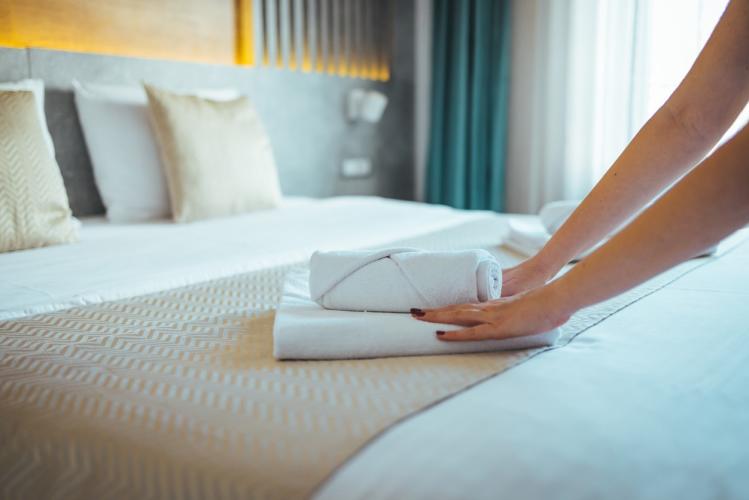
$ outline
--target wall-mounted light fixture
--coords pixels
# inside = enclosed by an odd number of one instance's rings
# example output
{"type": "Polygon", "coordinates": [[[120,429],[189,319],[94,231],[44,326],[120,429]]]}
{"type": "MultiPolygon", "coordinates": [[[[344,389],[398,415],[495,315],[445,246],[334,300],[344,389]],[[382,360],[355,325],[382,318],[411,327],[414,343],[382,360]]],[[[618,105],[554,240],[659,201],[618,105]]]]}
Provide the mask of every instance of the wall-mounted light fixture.
{"type": "Polygon", "coordinates": [[[388,98],[380,92],[374,90],[354,89],[349,92],[347,103],[347,117],[351,122],[362,121],[373,123],[379,122],[387,106],[388,98]]]}

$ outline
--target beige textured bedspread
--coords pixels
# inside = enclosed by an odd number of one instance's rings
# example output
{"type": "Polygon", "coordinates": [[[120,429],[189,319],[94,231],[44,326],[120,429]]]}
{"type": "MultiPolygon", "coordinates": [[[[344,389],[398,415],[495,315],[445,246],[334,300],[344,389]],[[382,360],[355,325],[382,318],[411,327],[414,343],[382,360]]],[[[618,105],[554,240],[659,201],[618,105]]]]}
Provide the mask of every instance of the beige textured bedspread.
{"type": "MultiPolygon", "coordinates": [[[[286,267],[231,277],[171,291],[0,323],[0,494],[5,498],[291,498],[305,497],[363,444],[402,418],[527,359],[539,351],[321,362],[276,362],[272,357],[272,308],[277,304],[286,267]]],[[[496,221],[470,224],[404,243],[431,248],[453,248],[488,245],[497,238],[496,221]]],[[[636,298],[633,294],[573,320],[564,331],[567,339],[636,298]]]]}

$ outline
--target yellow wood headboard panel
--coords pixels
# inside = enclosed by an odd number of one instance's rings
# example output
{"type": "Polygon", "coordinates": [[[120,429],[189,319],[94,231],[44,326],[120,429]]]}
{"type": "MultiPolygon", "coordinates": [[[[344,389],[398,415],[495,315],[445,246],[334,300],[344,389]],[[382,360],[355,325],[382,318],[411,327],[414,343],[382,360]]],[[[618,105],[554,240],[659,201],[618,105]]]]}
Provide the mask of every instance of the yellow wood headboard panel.
{"type": "Polygon", "coordinates": [[[270,66],[295,70],[325,72],[340,76],[381,80],[389,80],[392,46],[395,0],[0,0],[0,46],[41,48],[161,59],[230,64],[270,66]]]}
{"type": "Polygon", "coordinates": [[[236,59],[237,40],[236,35],[235,0],[0,0],[0,45],[15,47],[35,47],[151,58],[233,64],[236,59]]]}

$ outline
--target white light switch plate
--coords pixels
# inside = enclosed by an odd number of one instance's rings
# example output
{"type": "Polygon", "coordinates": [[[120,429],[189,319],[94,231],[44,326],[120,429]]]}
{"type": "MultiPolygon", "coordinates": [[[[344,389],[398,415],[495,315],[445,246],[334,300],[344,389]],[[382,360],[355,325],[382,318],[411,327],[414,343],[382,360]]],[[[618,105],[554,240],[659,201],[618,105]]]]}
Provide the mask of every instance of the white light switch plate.
{"type": "Polygon", "coordinates": [[[341,167],[341,175],[344,177],[349,178],[368,177],[372,172],[372,166],[369,158],[349,158],[343,160],[341,167]]]}

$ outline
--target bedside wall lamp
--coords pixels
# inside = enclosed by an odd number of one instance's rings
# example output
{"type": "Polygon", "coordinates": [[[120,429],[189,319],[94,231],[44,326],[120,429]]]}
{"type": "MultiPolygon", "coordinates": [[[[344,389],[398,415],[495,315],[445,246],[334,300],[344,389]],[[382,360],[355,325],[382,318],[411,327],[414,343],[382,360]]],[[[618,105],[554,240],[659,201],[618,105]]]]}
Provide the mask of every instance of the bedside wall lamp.
{"type": "Polygon", "coordinates": [[[362,121],[371,123],[375,123],[379,122],[387,106],[388,98],[380,92],[372,90],[356,89],[349,92],[347,103],[347,116],[350,122],[362,121]]]}

